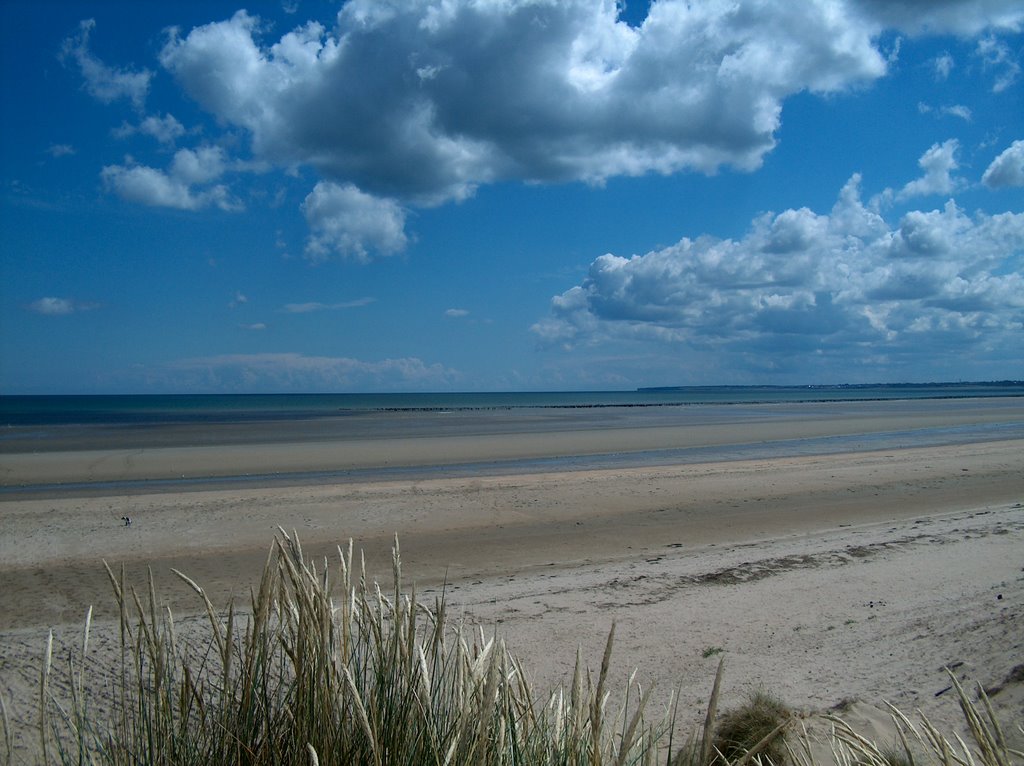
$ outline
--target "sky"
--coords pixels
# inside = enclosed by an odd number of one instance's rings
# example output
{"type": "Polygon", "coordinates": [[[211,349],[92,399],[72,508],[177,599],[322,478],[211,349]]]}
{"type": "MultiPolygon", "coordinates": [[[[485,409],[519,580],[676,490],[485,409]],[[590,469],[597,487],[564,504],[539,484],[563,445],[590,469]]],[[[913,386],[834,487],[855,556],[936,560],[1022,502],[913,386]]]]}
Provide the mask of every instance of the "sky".
{"type": "Polygon", "coordinates": [[[2,0],[0,9],[0,394],[597,390],[676,385],[809,384],[1024,379],[1024,5],[1017,0],[772,0],[686,3],[673,0],[291,0],[255,3],[2,0]]]}

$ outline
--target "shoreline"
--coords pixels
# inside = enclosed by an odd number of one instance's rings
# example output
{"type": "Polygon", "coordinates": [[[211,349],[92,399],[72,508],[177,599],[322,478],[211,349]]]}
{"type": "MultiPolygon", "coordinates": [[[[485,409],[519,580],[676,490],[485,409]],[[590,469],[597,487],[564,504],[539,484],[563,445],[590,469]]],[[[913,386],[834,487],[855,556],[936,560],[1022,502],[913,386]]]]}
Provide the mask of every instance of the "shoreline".
{"type": "Polygon", "coordinates": [[[923,446],[1024,438],[1024,399],[974,399],[949,401],[844,402],[840,405],[795,405],[786,403],[723,409],[715,405],[656,417],[621,410],[603,415],[484,417],[464,413],[460,416],[372,417],[355,425],[346,422],[336,428],[313,428],[307,423],[234,425],[230,427],[191,426],[170,428],[85,429],[75,436],[0,441],[0,504],[10,494],[74,491],[136,483],[129,491],[145,491],[145,481],[167,482],[170,490],[235,478],[267,484],[291,479],[326,484],[351,475],[358,480],[374,480],[406,470],[419,472],[422,479],[446,470],[465,475],[537,472],[545,460],[572,470],[605,467],[744,459],[757,445],[787,455],[923,446]]]}
{"type": "Polygon", "coordinates": [[[770,458],[788,458],[907,449],[908,441],[918,448],[956,446],[1024,438],[1024,424],[1004,426],[990,426],[894,431],[843,436],[813,436],[779,440],[565,456],[512,457],[475,462],[429,463],[416,462],[409,465],[359,467],[327,470],[216,474],[212,467],[208,475],[186,477],[110,479],[53,483],[0,485],[0,501],[112,496],[216,490],[334,485],[518,475],[731,462],[770,458]]]}

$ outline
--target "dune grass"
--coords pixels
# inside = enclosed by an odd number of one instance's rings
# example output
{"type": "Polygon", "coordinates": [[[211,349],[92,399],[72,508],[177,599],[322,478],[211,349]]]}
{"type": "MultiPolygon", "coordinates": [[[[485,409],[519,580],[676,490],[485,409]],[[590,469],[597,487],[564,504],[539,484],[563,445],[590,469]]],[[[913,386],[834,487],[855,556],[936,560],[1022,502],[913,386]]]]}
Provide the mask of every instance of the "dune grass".
{"type": "Polygon", "coordinates": [[[752,694],[746,703],[735,709],[724,713],[717,722],[714,734],[714,747],[723,763],[731,763],[741,758],[763,742],[758,752],[778,766],[788,761],[786,749],[786,726],[794,714],[782,701],[762,689],[752,694]]]}
{"type": "Polygon", "coordinates": [[[194,630],[179,632],[169,610],[159,608],[152,577],[141,594],[107,568],[119,612],[119,656],[103,681],[87,677],[91,611],[85,621],[80,655],[67,663],[69,699],[59,698],[50,685],[54,670],[51,633],[41,670],[39,742],[44,763],[124,765],[267,764],[370,764],[374,766],[447,764],[605,766],[672,764],[676,766],[763,763],[803,765],[829,762],[844,766],[890,766],[906,756],[911,764],[1010,766],[1023,756],[1009,749],[983,692],[980,711],[953,679],[974,744],[947,740],[924,718],[917,726],[893,707],[901,744],[896,752],[880,749],[836,717],[824,750],[811,741],[798,716],[767,696],[756,697],[738,711],[717,713],[724,661],[720,662],[702,727],[681,749],[673,740],[677,711],[672,697],[665,712],[651,716],[646,708],[651,692],[631,680],[615,700],[607,688],[614,637],[613,626],[596,674],[586,667],[579,652],[571,685],[539,697],[529,685],[523,667],[501,640],[450,621],[443,596],[427,606],[404,588],[397,538],[393,554],[393,581],[387,592],[367,580],[362,562],[354,562],[351,541],[335,563],[307,561],[297,538],[282,531],[270,550],[262,577],[244,613],[217,611],[200,585],[178,572],[204,605],[207,625],[198,641],[194,630]]]}
{"type": "MultiPolygon", "coordinates": [[[[606,686],[614,634],[612,630],[596,680],[578,657],[573,686],[538,703],[520,665],[498,638],[470,632],[448,621],[443,597],[429,607],[402,589],[401,562],[396,540],[393,558],[393,589],[386,593],[366,580],[364,567],[354,567],[352,548],[340,552],[334,584],[326,560],[320,567],[304,558],[298,539],[283,533],[273,546],[247,615],[218,614],[201,587],[182,573],[176,573],[195,590],[206,609],[211,639],[205,650],[179,642],[171,613],[159,610],[152,582],[142,597],[108,569],[121,617],[121,664],[114,690],[113,715],[93,717],[81,667],[72,669],[72,700],[67,710],[49,695],[50,650],[41,676],[41,744],[46,762],[116,764],[535,764],[656,764],[669,723],[645,718],[649,691],[633,685],[613,708],[606,686]]],[[[83,657],[88,651],[88,623],[83,637],[83,657]]]]}

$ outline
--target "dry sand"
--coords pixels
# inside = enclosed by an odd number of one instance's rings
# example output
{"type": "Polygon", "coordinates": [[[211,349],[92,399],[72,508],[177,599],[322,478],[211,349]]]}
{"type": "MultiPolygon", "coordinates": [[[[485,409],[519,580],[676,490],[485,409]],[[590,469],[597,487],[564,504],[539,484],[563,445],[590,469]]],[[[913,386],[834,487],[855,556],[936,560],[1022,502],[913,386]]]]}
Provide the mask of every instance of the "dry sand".
{"type": "MultiPolygon", "coordinates": [[[[206,586],[216,604],[247,597],[278,525],[297,532],[308,555],[329,555],[350,537],[365,551],[372,572],[388,578],[391,538],[399,533],[406,578],[431,595],[445,582],[452,610],[488,631],[498,630],[542,690],[567,680],[579,644],[595,666],[612,622],[618,625],[614,661],[620,683],[633,668],[664,691],[679,686],[689,724],[702,715],[719,655],[726,658],[725,707],[761,685],[800,709],[825,710],[845,700],[861,699],[848,713],[864,725],[882,725],[878,707],[886,700],[955,726],[958,716],[943,669],[952,666],[960,679],[995,687],[1024,661],[1024,441],[1015,439],[944,446],[676,465],[291,486],[247,486],[144,494],[68,492],[26,499],[13,494],[0,501],[0,687],[18,737],[16,757],[31,763],[39,660],[49,627],[73,643],[89,604],[97,607],[94,644],[103,652],[112,598],[100,560],[124,566],[137,583],[151,566],[160,593],[178,616],[197,612],[199,603],[169,572],[174,566],[206,586]]],[[[528,454],[579,454],[585,444],[652,449],[668,437],[654,429],[519,435],[514,446],[486,435],[402,442],[423,460],[461,450],[478,459],[528,454]]],[[[216,475],[252,464],[232,462],[256,455],[260,465],[292,464],[315,448],[264,444],[230,449],[167,447],[162,457],[189,460],[216,475]]],[[[60,452],[59,457],[2,455],[4,470],[37,471],[36,480],[63,480],[117,461],[88,452],[60,452]]],[[[1012,682],[992,698],[1018,748],[1024,736],[1012,733],[1024,719],[1020,682],[1012,682]]],[[[147,463],[133,462],[134,476],[160,475],[161,449],[152,449],[147,463]]],[[[847,425],[808,426],[817,434],[857,432],[847,425]]],[[[915,424],[888,419],[892,429],[915,424]]],[[[334,444],[334,457],[353,445],[334,444]]]]}

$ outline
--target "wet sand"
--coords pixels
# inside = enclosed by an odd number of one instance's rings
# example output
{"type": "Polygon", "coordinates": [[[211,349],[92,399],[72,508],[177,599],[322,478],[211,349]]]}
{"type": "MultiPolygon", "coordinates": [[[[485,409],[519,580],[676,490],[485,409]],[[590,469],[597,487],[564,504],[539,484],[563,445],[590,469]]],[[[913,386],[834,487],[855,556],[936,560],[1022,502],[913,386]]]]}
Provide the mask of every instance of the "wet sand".
{"type": "MultiPolygon", "coordinates": [[[[209,482],[97,491],[84,488],[0,494],[0,648],[4,695],[22,729],[30,724],[39,653],[49,627],[72,636],[90,604],[97,606],[95,631],[104,631],[112,600],[101,560],[124,567],[138,584],[151,567],[161,596],[177,615],[196,613],[200,605],[169,569],[182,569],[206,587],[216,605],[247,598],[278,526],[297,532],[308,554],[328,556],[351,537],[365,552],[372,575],[388,578],[392,537],[399,534],[406,578],[429,595],[446,583],[451,606],[472,621],[501,632],[543,689],[564,680],[579,644],[596,663],[611,621],[619,624],[615,666],[626,673],[634,667],[666,689],[684,682],[684,700],[698,707],[706,698],[716,660],[701,657],[708,648],[722,648],[729,664],[725,702],[762,683],[799,706],[822,710],[848,696],[878,704],[884,699],[941,716],[942,665],[959,661],[963,679],[995,684],[1024,659],[1024,439],[1014,435],[1024,422],[1024,402],[861,403],[736,410],[722,422],[670,423],[646,413],[604,424],[593,415],[561,425],[548,418],[507,426],[477,419],[474,433],[405,424],[385,437],[335,435],[324,441],[200,444],[120,442],[118,448],[0,454],[4,484],[138,480],[194,472],[214,478],[240,472],[343,471],[361,465],[369,474],[288,485],[269,478],[228,488],[209,482]],[[458,475],[374,475],[383,467],[455,465],[476,466],[458,475]],[[710,448],[717,459],[645,465],[644,456],[666,458],[665,451],[710,448]],[[516,461],[552,459],[555,470],[524,469],[516,461]],[[587,455],[631,456],[597,469],[587,455]],[[815,455],[812,439],[840,439],[815,455]],[[742,446],[758,444],[759,458],[744,457],[742,446]]],[[[1018,689],[993,698],[1001,712],[1024,722],[1018,689]]]]}
{"type": "Polygon", "coordinates": [[[184,479],[191,485],[204,479],[258,477],[267,483],[295,474],[322,474],[312,480],[320,483],[348,472],[359,472],[359,480],[382,478],[395,469],[461,467],[464,472],[496,472],[506,462],[511,472],[537,472],[536,461],[549,460],[569,469],[593,467],[594,458],[639,456],[633,463],[730,460],[752,445],[770,445],[774,455],[786,455],[808,439],[846,439],[848,444],[835,450],[865,449],[855,439],[888,439],[893,446],[919,446],[926,436],[943,443],[998,439],[1000,427],[1012,431],[1001,438],[1024,438],[1024,399],[973,399],[864,402],[575,409],[540,409],[406,413],[364,413],[340,418],[219,424],[6,428],[0,439],[0,489],[18,485],[184,479]],[[692,460],[686,451],[705,451],[692,460]]]}

